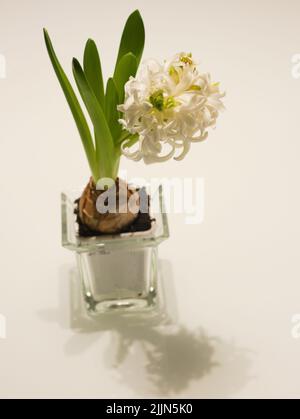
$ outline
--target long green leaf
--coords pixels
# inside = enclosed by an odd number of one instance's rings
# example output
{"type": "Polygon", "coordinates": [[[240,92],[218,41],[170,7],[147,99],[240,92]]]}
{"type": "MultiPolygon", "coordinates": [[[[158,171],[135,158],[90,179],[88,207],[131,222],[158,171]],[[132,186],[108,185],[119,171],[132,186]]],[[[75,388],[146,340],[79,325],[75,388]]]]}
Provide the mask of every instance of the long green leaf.
{"type": "Polygon", "coordinates": [[[86,44],[84,54],[84,72],[86,76],[87,80],[99,102],[103,109],[104,107],[104,91],[102,71],[100,59],[96,44],[92,39],[89,39],[86,44]]]}
{"type": "Polygon", "coordinates": [[[119,137],[122,129],[120,124],[118,121],[120,118],[120,113],[117,109],[117,105],[119,104],[118,92],[113,78],[109,78],[107,84],[105,100],[105,113],[107,121],[109,126],[115,143],[119,137]]]}
{"type": "Polygon", "coordinates": [[[130,52],[136,56],[137,62],[137,66],[139,65],[143,52],[145,40],[145,30],[142,18],[138,10],[136,10],[129,16],[125,25],[122,35],[118,53],[116,64],[116,69],[119,62],[123,56],[130,52]]]}
{"type": "Polygon", "coordinates": [[[96,159],[99,164],[100,172],[100,177],[113,177],[114,169],[113,171],[115,156],[115,150],[112,136],[103,111],[96,97],[87,80],[83,70],[79,62],[74,57],[73,62],[73,73],[79,90],[93,124],[95,130],[96,148],[96,159]]]}
{"type": "Polygon", "coordinates": [[[136,57],[131,53],[127,53],[129,54],[124,55],[118,63],[116,69],[113,79],[117,88],[120,103],[123,103],[124,97],[124,86],[130,77],[130,76],[134,76],[136,75],[137,67],[138,67],[136,57]]]}
{"type": "Polygon", "coordinates": [[[97,173],[95,155],[95,150],[92,137],[86,120],[76,96],[72,87],[56,55],[51,41],[48,33],[46,29],[44,29],[44,36],[47,49],[49,56],[56,74],[65,96],[68,103],[76,124],[83,144],[93,177],[95,178],[98,176],[97,173]]]}

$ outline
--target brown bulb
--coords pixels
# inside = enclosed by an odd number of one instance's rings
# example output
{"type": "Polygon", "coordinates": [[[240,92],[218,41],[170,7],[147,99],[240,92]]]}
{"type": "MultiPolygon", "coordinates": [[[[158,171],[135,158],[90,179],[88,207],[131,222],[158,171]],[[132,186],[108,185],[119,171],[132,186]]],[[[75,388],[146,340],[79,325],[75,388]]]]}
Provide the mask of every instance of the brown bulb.
{"type": "Polygon", "coordinates": [[[137,191],[130,190],[125,182],[119,179],[116,180],[115,184],[112,188],[104,190],[97,190],[94,180],[91,177],[89,182],[82,194],[79,201],[79,215],[81,223],[83,224],[93,231],[94,231],[104,234],[115,234],[119,233],[128,227],[134,222],[138,215],[139,203],[139,195],[137,191]],[[115,198],[113,207],[109,208],[111,195],[115,193],[115,198]],[[105,207],[107,212],[105,213],[101,210],[99,212],[99,207],[101,208],[105,207]],[[133,206],[129,204],[130,202],[135,204],[133,206]]]}

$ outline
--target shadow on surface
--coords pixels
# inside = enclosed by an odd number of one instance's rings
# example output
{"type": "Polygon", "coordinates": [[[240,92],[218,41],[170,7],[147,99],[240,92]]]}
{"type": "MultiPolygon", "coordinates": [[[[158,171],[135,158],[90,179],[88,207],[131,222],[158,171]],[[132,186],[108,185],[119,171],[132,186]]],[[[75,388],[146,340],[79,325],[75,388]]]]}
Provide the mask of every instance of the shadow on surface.
{"type": "Polygon", "coordinates": [[[249,373],[251,362],[249,351],[237,348],[233,342],[229,343],[215,337],[209,337],[202,329],[192,330],[178,324],[177,319],[176,300],[173,285],[171,264],[167,261],[161,261],[161,268],[162,276],[160,280],[162,287],[159,293],[162,297],[157,310],[150,315],[142,315],[123,318],[117,315],[103,315],[98,318],[92,318],[87,315],[84,309],[76,270],[65,267],[61,270],[61,278],[60,303],[57,309],[40,311],[39,315],[46,321],[57,322],[64,328],[71,329],[75,332],[65,344],[65,351],[68,356],[78,356],[93,345],[101,347],[103,361],[109,372],[115,374],[117,380],[132,388],[137,394],[145,396],[170,396],[211,397],[218,396],[227,397],[243,388],[251,379],[249,373]],[[103,348],[103,335],[108,336],[108,341],[103,348]],[[66,314],[68,305],[71,308],[68,319],[66,314]]]}

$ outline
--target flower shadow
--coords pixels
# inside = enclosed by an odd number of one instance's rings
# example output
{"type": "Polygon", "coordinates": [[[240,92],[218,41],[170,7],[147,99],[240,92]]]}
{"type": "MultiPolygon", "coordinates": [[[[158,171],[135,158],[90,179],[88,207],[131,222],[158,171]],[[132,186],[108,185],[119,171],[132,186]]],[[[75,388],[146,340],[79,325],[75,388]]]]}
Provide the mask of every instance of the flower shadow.
{"type": "Polygon", "coordinates": [[[226,342],[220,339],[208,336],[202,329],[192,331],[179,325],[168,330],[149,330],[145,331],[136,329],[130,333],[123,332],[116,336],[107,349],[108,360],[106,364],[115,370],[120,381],[129,385],[138,394],[158,396],[216,397],[229,397],[242,389],[253,378],[250,374],[251,362],[251,354],[248,350],[239,348],[232,342],[226,342]]]}
{"type": "Polygon", "coordinates": [[[119,333],[114,342],[115,354],[111,353],[112,359],[111,367],[118,369],[118,374],[122,381],[128,384],[138,392],[147,392],[151,387],[151,394],[164,395],[179,394],[185,391],[191,382],[200,380],[209,373],[218,364],[213,360],[214,352],[214,339],[207,337],[203,331],[192,332],[182,326],[177,326],[167,330],[159,330],[153,329],[145,331],[141,328],[119,333]]]}

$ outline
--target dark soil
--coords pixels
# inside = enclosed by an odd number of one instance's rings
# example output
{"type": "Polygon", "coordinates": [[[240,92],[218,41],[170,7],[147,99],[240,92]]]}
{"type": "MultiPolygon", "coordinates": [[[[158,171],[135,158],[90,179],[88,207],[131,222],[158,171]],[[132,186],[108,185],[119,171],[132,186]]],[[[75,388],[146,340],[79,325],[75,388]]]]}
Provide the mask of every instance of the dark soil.
{"type": "MultiPolygon", "coordinates": [[[[142,232],[151,229],[152,223],[156,220],[150,217],[149,212],[145,213],[139,212],[137,217],[133,223],[125,228],[121,231],[115,234],[142,232]]],[[[76,215],[76,221],[78,225],[78,234],[82,237],[87,237],[101,236],[106,235],[97,231],[94,231],[84,224],[81,220],[78,209],[79,199],[75,200],[75,207],[74,212],[76,215]]],[[[140,193],[144,193],[144,189],[141,189],[140,193]]],[[[148,197],[149,202],[150,204],[150,197],[148,197]]],[[[151,207],[148,205],[148,209],[151,207]]]]}

